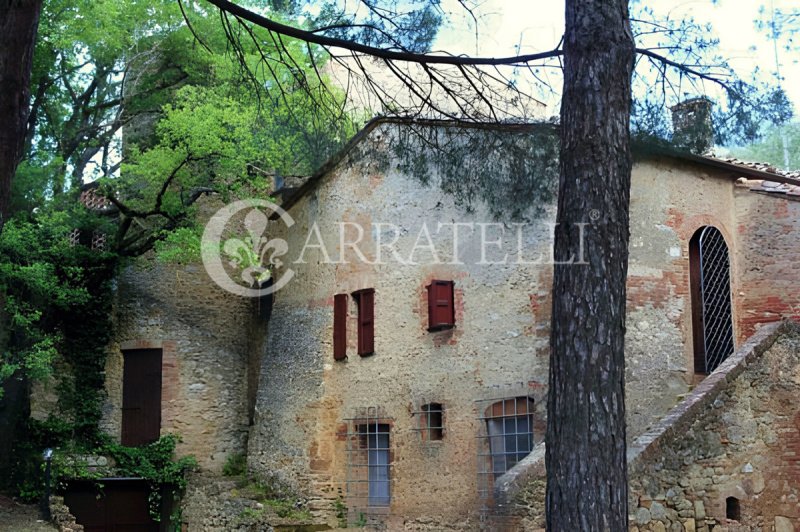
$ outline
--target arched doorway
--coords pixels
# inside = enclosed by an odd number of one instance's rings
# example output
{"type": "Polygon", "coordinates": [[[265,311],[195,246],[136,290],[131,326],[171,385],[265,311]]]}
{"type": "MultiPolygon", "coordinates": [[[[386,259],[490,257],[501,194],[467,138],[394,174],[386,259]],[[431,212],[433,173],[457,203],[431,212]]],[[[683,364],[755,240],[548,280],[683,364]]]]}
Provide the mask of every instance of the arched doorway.
{"type": "Polygon", "coordinates": [[[734,351],[730,278],[730,264],[728,247],[721,232],[713,226],[703,226],[695,233],[690,241],[690,274],[694,347],[694,373],[703,375],[711,373],[734,351]]]}

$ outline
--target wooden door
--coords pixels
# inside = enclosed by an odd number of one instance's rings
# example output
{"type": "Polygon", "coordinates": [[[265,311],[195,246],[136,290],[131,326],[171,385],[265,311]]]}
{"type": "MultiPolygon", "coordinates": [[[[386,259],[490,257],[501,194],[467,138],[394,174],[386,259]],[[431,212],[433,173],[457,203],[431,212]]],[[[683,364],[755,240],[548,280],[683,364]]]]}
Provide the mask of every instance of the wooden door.
{"type": "Polygon", "coordinates": [[[123,393],[121,444],[129,446],[137,446],[152,442],[158,439],[160,435],[161,415],[161,375],[162,353],[160,349],[147,349],[124,351],[123,393]]]}
{"type": "Polygon", "coordinates": [[[149,514],[149,498],[150,488],[147,482],[143,480],[121,479],[101,479],[102,488],[97,484],[87,481],[76,481],[70,482],[64,495],[65,504],[67,505],[79,524],[83,525],[85,532],[157,532],[160,526],[149,514]]]}

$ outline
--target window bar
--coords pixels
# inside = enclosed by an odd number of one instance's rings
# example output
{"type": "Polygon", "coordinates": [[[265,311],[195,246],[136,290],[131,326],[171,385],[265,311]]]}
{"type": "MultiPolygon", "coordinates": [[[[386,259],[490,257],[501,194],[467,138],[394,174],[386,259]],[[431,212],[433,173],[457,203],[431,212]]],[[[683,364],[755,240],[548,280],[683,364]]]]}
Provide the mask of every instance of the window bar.
{"type": "Polygon", "coordinates": [[[418,421],[412,430],[419,432],[422,440],[427,442],[443,440],[445,433],[445,411],[444,407],[441,403],[431,402],[422,404],[419,410],[411,412],[412,417],[417,417],[418,421]]]}
{"type": "Polygon", "coordinates": [[[478,460],[478,496],[482,500],[481,515],[482,522],[492,515],[494,525],[496,524],[497,510],[494,499],[494,482],[531,452],[533,448],[533,399],[526,395],[477,400],[479,429],[477,450],[478,460]]]}
{"type": "Polygon", "coordinates": [[[380,407],[357,408],[355,417],[343,419],[347,426],[346,445],[347,476],[346,481],[346,502],[348,509],[348,522],[364,524],[374,528],[384,528],[382,521],[388,513],[391,499],[393,476],[391,472],[393,459],[392,419],[386,416],[380,407]]]}

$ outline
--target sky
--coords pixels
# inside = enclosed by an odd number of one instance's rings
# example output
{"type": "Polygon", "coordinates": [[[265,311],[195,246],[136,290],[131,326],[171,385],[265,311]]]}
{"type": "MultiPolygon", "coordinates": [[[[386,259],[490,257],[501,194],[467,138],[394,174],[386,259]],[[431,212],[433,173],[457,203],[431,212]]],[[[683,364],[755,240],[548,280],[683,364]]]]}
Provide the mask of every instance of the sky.
{"type": "MultiPolygon", "coordinates": [[[[456,0],[442,0],[443,9],[455,14],[441,30],[434,48],[454,53],[489,56],[501,56],[514,55],[518,45],[522,53],[549,50],[557,45],[563,32],[564,20],[564,1],[552,0],[484,0],[481,4],[478,30],[480,37],[476,43],[474,26],[456,0]]],[[[658,17],[668,14],[673,18],[693,17],[700,23],[712,22],[714,32],[720,41],[720,51],[745,80],[757,65],[765,72],[761,75],[767,76],[775,71],[776,58],[773,43],[765,34],[757,30],[755,22],[762,6],[769,12],[771,5],[776,9],[800,8],[800,0],[650,0],[645,3],[653,9],[658,17]]],[[[784,87],[793,103],[796,115],[800,115],[800,67],[798,54],[779,49],[778,58],[784,87]]]]}

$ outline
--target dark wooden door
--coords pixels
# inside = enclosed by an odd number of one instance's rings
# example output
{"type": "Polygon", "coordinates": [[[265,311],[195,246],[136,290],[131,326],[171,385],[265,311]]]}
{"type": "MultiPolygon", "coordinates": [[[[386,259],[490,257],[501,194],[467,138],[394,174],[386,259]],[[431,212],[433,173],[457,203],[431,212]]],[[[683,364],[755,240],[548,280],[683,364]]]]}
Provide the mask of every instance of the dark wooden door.
{"type": "Polygon", "coordinates": [[[77,481],[70,483],[64,495],[65,503],[78,523],[83,525],[85,532],[158,532],[159,524],[150,516],[148,498],[150,489],[146,481],[131,479],[101,479],[102,488],[93,482],[77,481]]]}
{"type": "Polygon", "coordinates": [[[161,415],[161,373],[162,353],[160,349],[124,351],[123,395],[121,444],[131,446],[137,446],[152,442],[158,439],[160,435],[161,415]]]}

